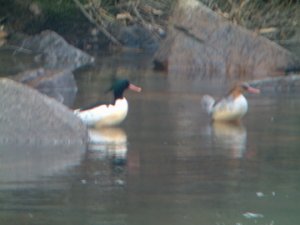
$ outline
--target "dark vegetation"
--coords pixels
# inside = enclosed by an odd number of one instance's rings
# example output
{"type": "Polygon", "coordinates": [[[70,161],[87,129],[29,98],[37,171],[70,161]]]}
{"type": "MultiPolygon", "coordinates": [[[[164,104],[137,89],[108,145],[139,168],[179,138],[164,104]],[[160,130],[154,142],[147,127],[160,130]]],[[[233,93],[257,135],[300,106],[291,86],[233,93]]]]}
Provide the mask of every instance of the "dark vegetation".
{"type": "Polygon", "coordinates": [[[62,0],[12,0],[8,1],[4,0],[0,0],[1,7],[0,12],[0,19],[6,30],[10,33],[16,32],[21,32],[29,34],[34,34],[46,29],[50,29],[55,31],[64,37],[73,44],[84,49],[97,42],[98,48],[102,48],[112,43],[116,46],[120,44],[116,38],[114,32],[118,27],[138,24],[152,31],[154,35],[159,35],[159,33],[164,31],[171,8],[171,4],[175,2],[171,0],[115,0],[62,0]]]}
{"type": "MultiPolygon", "coordinates": [[[[134,24],[138,24],[152,31],[154,35],[158,35],[166,30],[168,17],[173,6],[176,0],[34,0],[0,0],[0,15],[1,29],[12,34],[18,32],[29,34],[34,34],[46,29],[50,29],[55,31],[64,37],[71,43],[81,48],[85,49],[92,45],[97,45],[97,48],[104,48],[111,43],[118,45],[120,44],[115,36],[114,29],[123,26],[129,26],[134,24]]],[[[203,0],[202,2],[227,19],[235,23],[245,27],[280,43],[285,42],[293,38],[299,34],[300,20],[300,0],[203,0]]]]}
{"type": "Polygon", "coordinates": [[[244,27],[277,42],[285,41],[293,37],[300,29],[300,0],[204,0],[203,2],[215,11],[229,20],[244,27]]]}

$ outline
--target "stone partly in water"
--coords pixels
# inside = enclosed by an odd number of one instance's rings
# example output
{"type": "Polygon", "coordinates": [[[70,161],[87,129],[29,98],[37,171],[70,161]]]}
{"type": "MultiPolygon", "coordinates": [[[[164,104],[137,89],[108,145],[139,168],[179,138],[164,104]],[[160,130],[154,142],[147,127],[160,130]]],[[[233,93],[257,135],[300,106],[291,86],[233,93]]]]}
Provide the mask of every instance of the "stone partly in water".
{"type": "Polygon", "coordinates": [[[48,69],[63,69],[74,70],[80,67],[90,64],[94,62],[94,58],[86,53],[72,46],[66,42],[63,38],[53,31],[47,30],[37,35],[29,37],[24,39],[20,45],[24,49],[32,51],[35,56],[35,61],[40,64],[44,67],[48,69]]]}
{"type": "Polygon", "coordinates": [[[72,71],[68,70],[52,70],[41,68],[37,68],[39,69],[27,70],[9,78],[27,85],[35,89],[48,96],[53,98],[62,103],[68,106],[72,106],[76,96],[77,91],[77,87],[75,79],[72,71]]]}
{"type": "Polygon", "coordinates": [[[291,92],[296,92],[300,90],[300,76],[296,74],[291,74],[288,76],[284,76],[261,79],[260,79],[249,82],[251,86],[253,86],[257,87],[262,90],[263,90],[264,93],[277,92],[284,93],[291,92]]]}
{"type": "Polygon", "coordinates": [[[47,176],[59,174],[69,168],[79,165],[86,151],[87,141],[87,132],[86,128],[76,116],[66,107],[55,100],[41,94],[37,91],[26,86],[6,78],[1,78],[0,83],[0,150],[1,154],[0,163],[0,178],[2,183],[0,188],[25,188],[42,185],[47,176]]]}
{"type": "Polygon", "coordinates": [[[51,144],[64,143],[83,148],[85,148],[87,137],[87,132],[86,128],[78,118],[74,115],[72,111],[55,100],[41,94],[37,91],[18,83],[8,79],[2,78],[0,81],[0,142],[12,142],[25,143],[29,142],[34,143],[49,143],[51,144]]]}
{"type": "Polygon", "coordinates": [[[212,77],[225,78],[254,79],[258,79],[266,77],[282,75],[289,68],[299,65],[299,60],[287,50],[263,37],[231,23],[196,0],[179,0],[171,19],[172,23],[170,26],[168,37],[162,43],[154,58],[154,63],[156,68],[168,71],[169,74],[173,74],[188,76],[212,77]]]}

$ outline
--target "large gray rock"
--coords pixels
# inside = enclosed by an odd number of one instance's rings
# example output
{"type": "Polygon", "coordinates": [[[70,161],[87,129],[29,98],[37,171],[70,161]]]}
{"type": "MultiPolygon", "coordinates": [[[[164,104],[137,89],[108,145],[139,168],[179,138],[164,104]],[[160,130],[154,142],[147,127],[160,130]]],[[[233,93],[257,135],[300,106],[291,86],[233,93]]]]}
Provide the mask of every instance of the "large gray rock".
{"type": "Polygon", "coordinates": [[[63,38],[53,31],[47,30],[37,35],[25,38],[22,42],[21,46],[23,49],[30,50],[35,55],[35,59],[36,63],[42,64],[44,68],[53,69],[66,69],[73,70],[86,65],[90,64],[94,62],[94,58],[82,51],[68,44],[63,38]]]}
{"type": "Polygon", "coordinates": [[[37,68],[39,69],[27,70],[16,75],[10,77],[14,80],[20,82],[40,91],[42,93],[47,95],[68,106],[72,106],[76,96],[77,89],[77,85],[73,74],[71,70],[57,70],[51,69],[37,68]]]}
{"type": "Polygon", "coordinates": [[[185,76],[194,75],[205,77],[213,77],[251,79],[261,78],[276,75],[281,75],[289,68],[295,67],[300,62],[297,58],[287,50],[263,37],[233,24],[203,5],[199,1],[193,0],[178,0],[178,3],[170,20],[171,24],[168,36],[161,45],[155,56],[154,62],[157,69],[167,70],[169,74],[176,74],[185,76]]]}
{"type": "Polygon", "coordinates": [[[87,132],[86,128],[78,118],[74,115],[72,111],[55,100],[41,94],[37,91],[26,86],[5,78],[1,78],[0,83],[0,143],[4,142],[39,143],[56,144],[61,143],[84,148],[87,141],[87,132]]]}
{"type": "Polygon", "coordinates": [[[87,132],[86,128],[76,116],[67,108],[55,100],[41,94],[37,91],[26,86],[6,78],[0,79],[0,129],[0,179],[2,183],[0,188],[22,188],[36,186],[40,186],[46,177],[61,173],[73,166],[79,165],[86,151],[87,139],[87,132]]]}

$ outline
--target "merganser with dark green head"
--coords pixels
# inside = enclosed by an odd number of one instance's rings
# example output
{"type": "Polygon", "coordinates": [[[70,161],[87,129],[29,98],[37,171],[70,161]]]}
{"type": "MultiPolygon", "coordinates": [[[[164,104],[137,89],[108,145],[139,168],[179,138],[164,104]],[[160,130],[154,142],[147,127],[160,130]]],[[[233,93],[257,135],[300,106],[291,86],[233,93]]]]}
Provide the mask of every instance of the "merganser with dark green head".
{"type": "Polygon", "coordinates": [[[126,99],[123,95],[125,90],[129,89],[130,90],[138,92],[141,92],[142,89],[139,87],[130,83],[127,79],[121,79],[114,82],[113,86],[111,87],[109,91],[113,91],[114,96],[114,100],[113,104],[94,104],[88,107],[83,108],[75,110],[74,112],[83,122],[85,124],[90,127],[94,127],[113,126],[119,124],[126,118],[128,111],[128,103],[126,99]]]}

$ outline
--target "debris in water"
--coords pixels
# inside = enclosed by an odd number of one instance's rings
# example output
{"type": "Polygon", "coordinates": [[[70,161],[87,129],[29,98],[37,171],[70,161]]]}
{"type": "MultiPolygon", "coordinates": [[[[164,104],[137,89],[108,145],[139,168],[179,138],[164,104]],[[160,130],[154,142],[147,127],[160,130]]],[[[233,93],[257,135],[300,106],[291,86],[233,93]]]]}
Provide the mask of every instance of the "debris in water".
{"type": "Polygon", "coordinates": [[[256,192],[257,197],[265,197],[265,196],[263,192],[256,192]]]}
{"type": "Polygon", "coordinates": [[[254,219],[263,218],[264,216],[264,215],[257,213],[256,213],[247,212],[243,214],[244,217],[248,219],[254,219]]]}
{"type": "Polygon", "coordinates": [[[124,181],[120,179],[116,179],[115,182],[115,184],[122,186],[125,185],[125,181],[124,181]]]}

